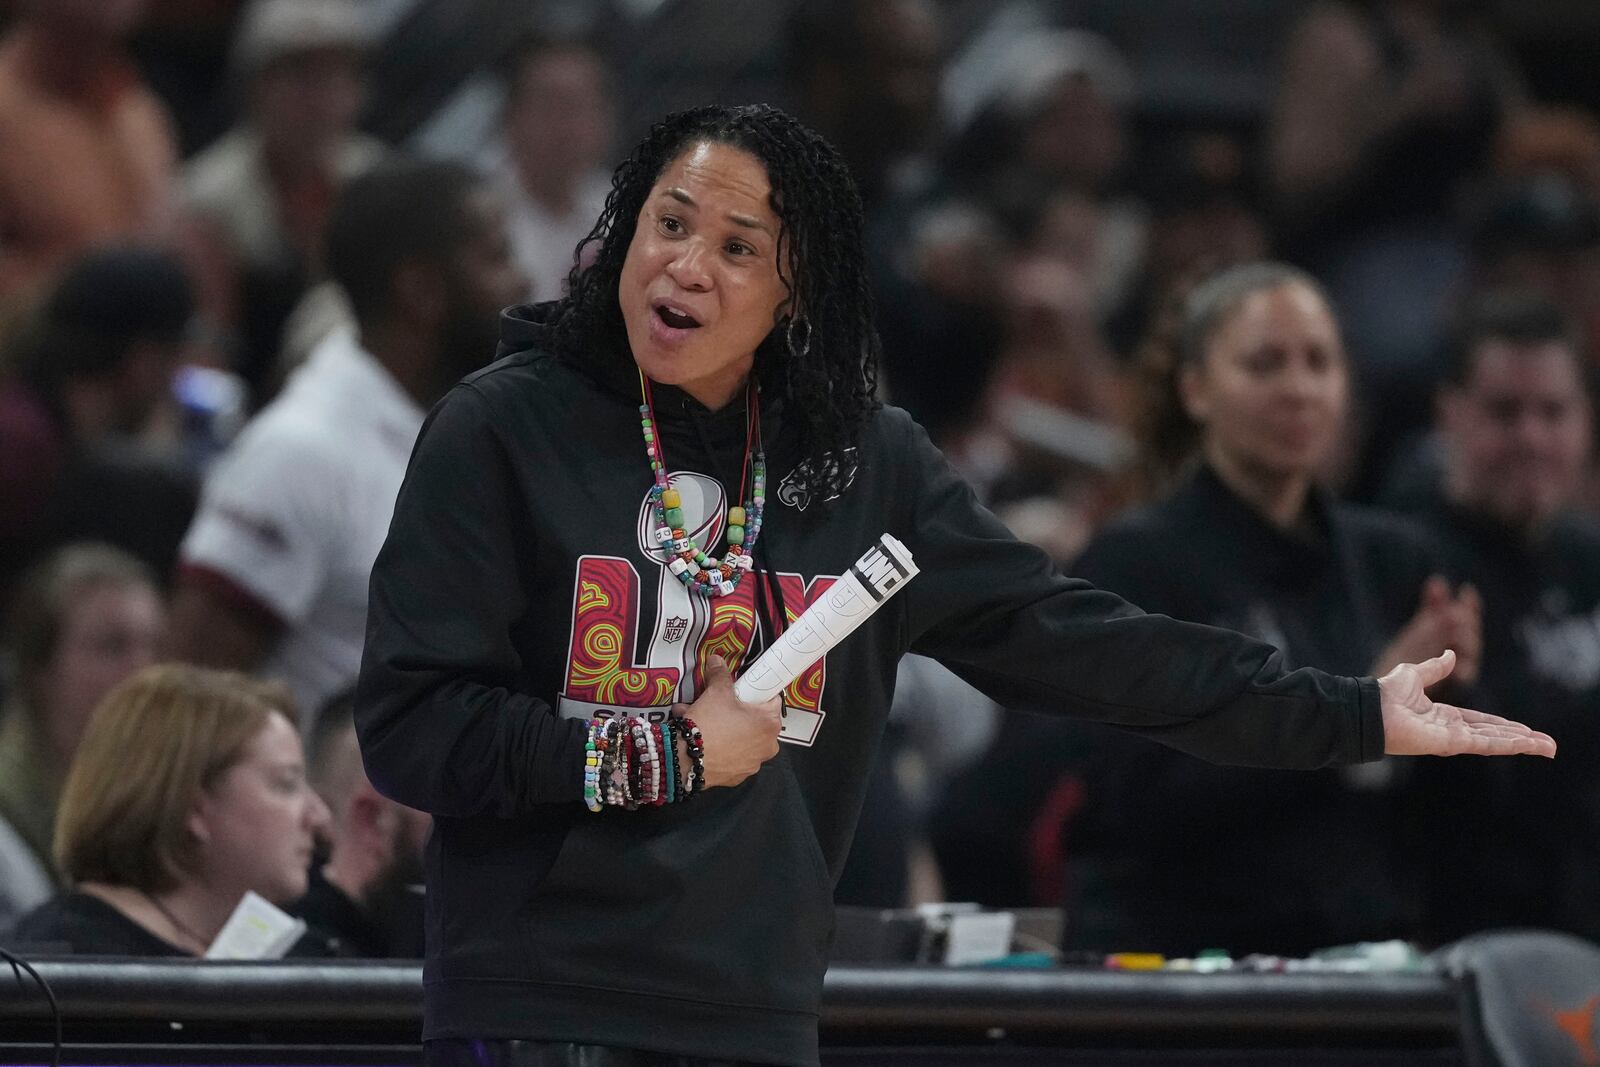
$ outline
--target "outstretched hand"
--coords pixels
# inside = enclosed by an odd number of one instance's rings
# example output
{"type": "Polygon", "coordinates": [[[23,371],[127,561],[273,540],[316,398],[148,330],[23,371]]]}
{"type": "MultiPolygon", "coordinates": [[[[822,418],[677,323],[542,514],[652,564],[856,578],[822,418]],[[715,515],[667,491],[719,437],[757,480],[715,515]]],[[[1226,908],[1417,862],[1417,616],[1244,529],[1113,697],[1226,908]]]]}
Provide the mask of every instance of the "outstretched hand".
{"type": "Polygon", "coordinates": [[[1557,745],[1551,737],[1510,719],[1432,701],[1424,690],[1447,677],[1455,666],[1455,653],[1447,649],[1443,654],[1417,664],[1400,664],[1378,680],[1387,755],[1498,755],[1529,754],[1554,757],[1557,745]]]}

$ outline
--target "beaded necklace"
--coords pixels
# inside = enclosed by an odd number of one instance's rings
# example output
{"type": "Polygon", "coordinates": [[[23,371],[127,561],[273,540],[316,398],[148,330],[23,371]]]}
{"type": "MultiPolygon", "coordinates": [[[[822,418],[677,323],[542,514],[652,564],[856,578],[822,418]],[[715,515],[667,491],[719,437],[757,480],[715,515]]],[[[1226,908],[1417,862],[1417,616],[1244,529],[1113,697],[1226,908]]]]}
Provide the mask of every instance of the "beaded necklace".
{"type": "Polygon", "coordinates": [[[709,555],[686,532],[679,492],[670,487],[661,439],[656,426],[649,380],[640,370],[641,418],[644,439],[655,483],[650,492],[650,503],[655,517],[655,541],[671,554],[667,567],[690,590],[703,596],[725,596],[733,592],[741,578],[752,567],[751,552],[761,528],[765,497],[766,470],[764,448],[761,441],[758,397],[753,384],[747,384],[747,441],[738,489],[742,498],[748,475],[751,491],[744,505],[728,507],[726,530],[728,549],[721,561],[709,555]]]}

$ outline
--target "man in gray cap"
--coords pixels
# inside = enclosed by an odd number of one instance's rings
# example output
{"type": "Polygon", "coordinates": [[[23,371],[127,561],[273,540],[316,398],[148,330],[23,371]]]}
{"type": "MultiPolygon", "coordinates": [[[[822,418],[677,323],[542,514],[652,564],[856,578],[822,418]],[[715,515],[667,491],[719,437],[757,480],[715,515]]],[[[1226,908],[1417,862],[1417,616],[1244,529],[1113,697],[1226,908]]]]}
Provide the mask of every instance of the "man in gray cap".
{"type": "Polygon", "coordinates": [[[386,146],[354,129],[365,91],[361,63],[372,38],[355,0],[256,0],[244,15],[232,58],[234,76],[243,94],[246,112],[241,122],[193,160],[186,169],[184,183],[188,202],[209,228],[238,273],[238,368],[258,393],[268,383],[284,321],[307,288],[321,274],[317,250],[338,187],[369,169],[387,154],[386,146]]]}

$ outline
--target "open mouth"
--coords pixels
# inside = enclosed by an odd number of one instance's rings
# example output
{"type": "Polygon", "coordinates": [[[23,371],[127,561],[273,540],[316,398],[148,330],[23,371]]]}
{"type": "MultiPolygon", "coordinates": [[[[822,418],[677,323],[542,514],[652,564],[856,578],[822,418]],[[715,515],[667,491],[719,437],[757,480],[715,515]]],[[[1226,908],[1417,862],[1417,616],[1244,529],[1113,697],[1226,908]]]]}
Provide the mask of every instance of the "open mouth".
{"type": "Polygon", "coordinates": [[[691,315],[671,305],[663,304],[657,304],[654,308],[655,312],[664,324],[674,329],[690,329],[700,327],[701,323],[691,315]]]}

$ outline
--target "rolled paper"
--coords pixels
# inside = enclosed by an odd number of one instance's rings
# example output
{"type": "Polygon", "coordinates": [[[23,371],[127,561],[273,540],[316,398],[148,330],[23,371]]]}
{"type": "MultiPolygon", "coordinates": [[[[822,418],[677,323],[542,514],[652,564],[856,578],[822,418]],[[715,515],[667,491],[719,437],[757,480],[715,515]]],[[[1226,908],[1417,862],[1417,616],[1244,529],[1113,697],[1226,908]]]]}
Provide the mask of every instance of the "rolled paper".
{"type": "Polygon", "coordinates": [[[792,681],[801,676],[874,613],[919,572],[908,549],[886,532],[815,602],[791,624],[769,648],[749,666],[735,683],[735,694],[742,702],[759,703],[779,695],[792,681]]]}

